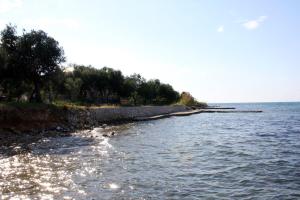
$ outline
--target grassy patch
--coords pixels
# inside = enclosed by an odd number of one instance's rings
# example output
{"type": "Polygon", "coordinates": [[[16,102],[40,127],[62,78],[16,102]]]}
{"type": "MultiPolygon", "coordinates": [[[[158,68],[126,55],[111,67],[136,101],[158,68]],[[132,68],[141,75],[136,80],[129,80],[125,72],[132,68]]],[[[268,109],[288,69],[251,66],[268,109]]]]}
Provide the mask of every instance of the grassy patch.
{"type": "Polygon", "coordinates": [[[60,101],[56,101],[50,104],[42,103],[17,102],[0,102],[0,109],[21,109],[34,110],[53,109],[85,109],[90,108],[88,109],[107,108],[114,108],[121,107],[118,105],[110,105],[104,104],[98,105],[94,104],[90,104],[79,102],[72,102],[60,101]]]}
{"type": "Polygon", "coordinates": [[[97,104],[93,104],[81,102],[76,102],[60,101],[56,101],[52,104],[58,107],[71,108],[77,109],[94,108],[113,108],[120,107],[119,105],[97,104]]]}

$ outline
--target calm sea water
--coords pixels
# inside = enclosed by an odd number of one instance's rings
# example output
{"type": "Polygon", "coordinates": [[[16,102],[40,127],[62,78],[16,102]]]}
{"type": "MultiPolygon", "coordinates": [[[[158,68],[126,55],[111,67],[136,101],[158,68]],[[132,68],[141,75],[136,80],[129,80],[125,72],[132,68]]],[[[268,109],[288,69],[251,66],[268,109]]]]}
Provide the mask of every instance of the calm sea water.
{"type": "Polygon", "coordinates": [[[0,154],[0,199],[12,198],[27,199],[122,199],[300,199],[300,103],[271,103],[267,104],[228,104],[224,106],[232,106],[245,110],[262,109],[264,113],[213,113],[199,114],[186,117],[175,117],[153,121],[134,123],[112,127],[105,130],[99,128],[89,132],[75,133],[69,137],[60,137],[46,138],[30,145],[30,151],[19,155],[9,156],[4,154],[0,154]],[[109,138],[102,138],[103,131],[116,131],[116,136],[109,138]]]}

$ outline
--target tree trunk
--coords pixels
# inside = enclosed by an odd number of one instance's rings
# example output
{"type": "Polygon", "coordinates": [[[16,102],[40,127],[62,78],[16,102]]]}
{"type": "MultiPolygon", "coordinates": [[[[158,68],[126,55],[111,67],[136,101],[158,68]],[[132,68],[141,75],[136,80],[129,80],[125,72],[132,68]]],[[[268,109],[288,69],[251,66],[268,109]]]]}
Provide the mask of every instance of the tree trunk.
{"type": "Polygon", "coordinates": [[[30,98],[30,102],[32,102],[41,103],[42,101],[40,90],[40,85],[36,80],[34,83],[34,89],[32,93],[30,98]]]}
{"type": "Polygon", "coordinates": [[[48,99],[49,103],[52,103],[53,102],[53,98],[52,89],[50,85],[48,88],[48,99]]]}

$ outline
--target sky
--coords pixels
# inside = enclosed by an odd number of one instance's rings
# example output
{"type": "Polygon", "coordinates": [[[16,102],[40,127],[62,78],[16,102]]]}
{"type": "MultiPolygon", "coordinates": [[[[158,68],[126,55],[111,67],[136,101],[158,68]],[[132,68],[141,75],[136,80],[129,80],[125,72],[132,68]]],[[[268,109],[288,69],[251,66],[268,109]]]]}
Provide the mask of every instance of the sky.
{"type": "Polygon", "coordinates": [[[217,1],[203,0],[72,0],[0,0],[0,29],[4,28],[7,23],[17,24],[20,35],[23,30],[42,29],[57,40],[64,49],[67,61],[64,65],[72,63],[90,65],[99,68],[106,66],[121,70],[126,76],[137,72],[147,79],[158,78],[162,82],[171,84],[177,91],[188,91],[200,101],[213,102],[263,102],[286,101],[300,101],[300,1],[294,0],[221,0],[217,1]]]}

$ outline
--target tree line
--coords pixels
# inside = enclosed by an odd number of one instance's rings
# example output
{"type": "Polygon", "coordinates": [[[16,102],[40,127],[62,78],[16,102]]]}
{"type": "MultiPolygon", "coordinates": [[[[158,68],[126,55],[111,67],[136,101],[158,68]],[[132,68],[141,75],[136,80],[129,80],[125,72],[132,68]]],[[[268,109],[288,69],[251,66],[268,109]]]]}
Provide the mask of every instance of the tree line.
{"type": "Polygon", "coordinates": [[[174,103],[178,101],[180,97],[179,93],[173,89],[171,85],[162,83],[157,79],[147,80],[137,73],[130,76],[124,76],[121,71],[106,67],[100,69],[90,66],[76,65],[72,65],[67,68],[61,67],[65,60],[64,51],[57,41],[42,30],[37,31],[33,30],[26,32],[24,29],[22,35],[17,35],[16,26],[8,25],[1,33],[0,54],[0,98],[10,101],[51,102],[58,100],[99,104],[115,104],[144,105],[161,105],[174,103]]]}

